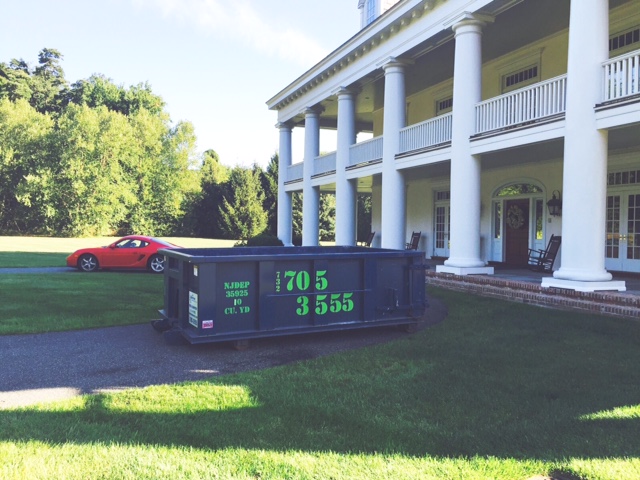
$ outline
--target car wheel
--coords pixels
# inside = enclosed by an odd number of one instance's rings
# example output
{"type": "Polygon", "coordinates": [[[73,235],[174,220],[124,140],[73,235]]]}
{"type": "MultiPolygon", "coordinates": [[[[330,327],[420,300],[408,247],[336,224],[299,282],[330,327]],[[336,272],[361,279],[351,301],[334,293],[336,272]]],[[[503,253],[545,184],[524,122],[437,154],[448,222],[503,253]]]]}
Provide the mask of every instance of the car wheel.
{"type": "Polygon", "coordinates": [[[85,272],[94,272],[99,268],[99,264],[97,259],[94,255],[90,254],[85,254],[80,257],[78,261],[78,269],[85,272]]]}
{"type": "Polygon", "coordinates": [[[165,260],[163,256],[156,254],[152,256],[149,261],[148,267],[152,272],[157,273],[163,273],[165,268],[165,260]]]}

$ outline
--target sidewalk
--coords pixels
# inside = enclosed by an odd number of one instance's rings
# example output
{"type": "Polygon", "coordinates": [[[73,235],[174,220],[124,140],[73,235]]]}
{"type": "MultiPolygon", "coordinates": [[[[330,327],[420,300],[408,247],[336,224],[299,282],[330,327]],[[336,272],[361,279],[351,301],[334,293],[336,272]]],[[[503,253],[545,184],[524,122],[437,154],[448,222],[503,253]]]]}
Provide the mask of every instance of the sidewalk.
{"type": "Polygon", "coordinates": [[[461,276],[445,273],[436,273],[436,266],[441,265],[444,261],[428,259],[426,263],[431,267],[426,273],[426,282],[430,285],[518,302],[563,309],[578,310],[627,318],[640,319],[640,276],[612,272],[615,280],[625,280],[627,292],[608,291],[590,292],[580,292],[557,288],[541,288],[542,278],[551,275],[530,271],[525,268],[516,268],[503,265],[494,265],[495,275],[471,275],[461,276]]]}

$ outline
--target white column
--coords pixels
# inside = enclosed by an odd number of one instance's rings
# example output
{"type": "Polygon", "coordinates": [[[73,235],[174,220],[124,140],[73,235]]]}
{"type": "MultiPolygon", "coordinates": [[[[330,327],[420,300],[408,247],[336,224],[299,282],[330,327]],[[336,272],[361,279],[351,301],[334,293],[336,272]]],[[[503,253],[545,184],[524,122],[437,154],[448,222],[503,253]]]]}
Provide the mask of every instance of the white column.
{"type": "Polygon", "coordinates": [[[304,110],[305,118],[304,163],[303,164],[303,207],[302,246],[319,246],[319,189],[312,186],[312,177],[314,173],[315,158],[319,155],[319,115],[317,111],[311,108],[304,110]]]}
{"type": "Polygon", "coordinates": [[[287,178],[288,168],[292,163],[292,128],[290,124],[286,123],[279,123],[275,126],[279,129],[279,151],[278,174],[278,194],[277,217],[277,232],[278,238],[282,241],[285,246],[292,246],[292,232],[293,228],[292,211],[292,196],[290,192],[285,191],[285,182],[287,178]]]}
{"type": "Polygon", "coordinates": [[[569,43],[567,81],[567,99],[563,175],[562,248],[561,268],[554,273],[554,278],[543,279],[542,287],[570,288],[580,291],[611,290],[625,290],[625,282],[611,282],[612,275],[605,269],[606,193],[608,133],[597,129],[594,106],[602,101],[603,62],[609,59],[608,45],[609,35],[609,0],[572,0],[570,10],[569,43]]]}
{"type": "Polygon", "coordinates": [[[383,65],[385,77],[384,98],[383,139],[382,184],[381,238],[381,248],[398,249],[404,249],[406,242],[406,199],[404,175],[396,169],[395,156],[399,150],[399,132],[405,126],[406,102],[404,71],[406,63],[391,58],[383,65]]]}
{"type": "Polygon", "coordinates": [[[493,267],[487,267],[485,261],[481,260],[480,227],[481,189],[481,171],[480,158],[471,154],[470,138],[475,132],[475,105],[482,99],[482,27],[491,19],[466,13],[454,21],[452,27],[455,33],[454,82],[453,91],[452,144],[451,152],[450,257],[443,266],[436,267],[438,271],[461,275],[472,274],[493,274],[493,267]]]}
{"type": "Polygon", "coordinates": [[[346,169],[349,164],[349,156],[350,146],[356,142],[355,116],[355,104],[354,93],[345,88],[341,88],[337,92],[338,100],[337,135],[336,168],[336,218],[335,231],[336,245],[354,246],[356,242],[356,190],[353,182],[347,178],[346,169]]]}

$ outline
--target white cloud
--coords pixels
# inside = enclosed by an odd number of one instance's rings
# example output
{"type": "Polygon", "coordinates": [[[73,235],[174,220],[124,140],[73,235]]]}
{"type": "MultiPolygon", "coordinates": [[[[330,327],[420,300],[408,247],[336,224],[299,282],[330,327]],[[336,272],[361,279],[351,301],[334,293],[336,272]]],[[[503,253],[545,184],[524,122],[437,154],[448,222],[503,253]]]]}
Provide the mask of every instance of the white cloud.
{"type": "Polygon", "coordinates": [[[208,35],[236,39],[259,52],[288,61],[294,62],[303,67],[310,67],[329,53],[317,42],[300,31],[288,25],[280,18],[268,18],[259,12],[246,0],[132,0],[133,4],[138,8],[159,10],[164,17],[197,26],[208,35]]]}

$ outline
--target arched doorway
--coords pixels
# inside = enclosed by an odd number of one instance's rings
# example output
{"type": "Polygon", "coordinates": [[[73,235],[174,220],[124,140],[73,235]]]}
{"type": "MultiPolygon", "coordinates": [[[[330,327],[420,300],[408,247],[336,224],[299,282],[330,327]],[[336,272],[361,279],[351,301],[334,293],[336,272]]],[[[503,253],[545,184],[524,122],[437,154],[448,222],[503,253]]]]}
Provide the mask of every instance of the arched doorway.
{"type": "Polygon", "coordinates": [[[528,181],[507,184],[497,189],[493,197],[493,235],[492,256],[493,260],[516,266],[523,266],[527,264],[528,258],[528,249],[533,248],[544,248],[543,216],[544,218],[543,189],[535,183],[528,181]]]}

